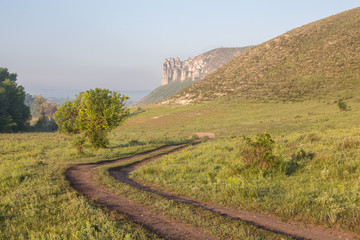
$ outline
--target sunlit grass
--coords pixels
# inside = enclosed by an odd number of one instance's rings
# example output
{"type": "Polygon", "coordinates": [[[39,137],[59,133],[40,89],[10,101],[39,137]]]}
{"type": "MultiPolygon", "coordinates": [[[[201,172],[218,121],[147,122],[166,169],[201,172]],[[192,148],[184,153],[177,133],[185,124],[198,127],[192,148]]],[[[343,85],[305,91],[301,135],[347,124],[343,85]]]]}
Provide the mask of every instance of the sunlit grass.
{"type": "Polygon", "coordinates": [[[72,164],[99,160],[105,158],[112,158],[140,152],[154,147],[154,145],[148,145],[96,151],[87,149],[87,156],[78,156],[71,146],[68,138],[55,133],[35,133],[23,134],[2,134],[0,140],[0,239],[152,239],[157,237],[140,227],[127,221],[122,217],[109,212],[76,193],[65,179],[63,172],[72,164]]]}
{"type": "Polygon", "coordinates": [[[196,199],[239,208],[273,213],[277,215],[307,222],[315,222],[333,227],[338,226],[360,233],[360,151],[359,104],[355,101],[351,103],[352,111],[342,112],[333,104],[321,102],[312,102],[285,104],[274,103],[270,104],[253,103],[255,104],[231,103],[219,113],[205,119],[196,119],[194,125],[197,121],[210,122],[214,124],[204,124],[209,130],[218,133],[219,138],[208,143],[193,147],[180,153],[169,156],[138,169],[133,175],[136,179],[164,190],[173,192],[196,199]],[[266,172],[247,166],[241,161],[240,150],[242,133],[250,135],[264,132],[270,132],[276,142],[274,153],[290,166],[292,159],[294,163],[292,171],[276,170],[266,172]],[[313,158],[295,159],[296,154],[300,151],[314,154],[313,158]],[[216,128],[216,123],[224,126],[216,128]],[[236,114],[234,109],[239,109],[236,114]]]}
{"type": "Polygon", "coordinates": [[[146,205],[148,209],[158,214],[167,216],[171,219],[185,223],[185,224],[203,228],[206,232],[223,239],[244,239],[248,240],[257,239],[292,239],[292,238],[270,232],[256,227],[238,220],[232,220],[215,213],[210,212],[200,208],[170,200],[156,194],[142,191],[116,180],[110,176],[108,170],[114,168],[131,164],[159,154],[159,153],[155,154],[150,154],[147,156],[124,162],[102,166],[97,168],[96,180],[104,187],[110,190],[120,196],[125,196],[133,201],[146,205]]]}
{"type": "MultiPolygon", "coordinates": [[[[71,188],[63,175],[64,171],[73,164],[92,162],[120,158],[156,148],[163,145],[184,142],[195,132],[214,132],[218,138],[210,142],[199,145],[147,165],[135,172],[134,177],[151,185],[155,185],[159,188],[195,198],[238,208],[253,209],[307,222],[316,222],[334,227],[339,226],[359,233],[359,191],[360,174],[359,170],[360,124],[360,103],[358,99],[346,99],[350,111],[340,111],[334,99],[296,103],[261,103],[222,99],[211,103],[188,106],[159,106],[155,105],[144,107],[142,112],[137,114],[136,107],[126,125],[109,134],[110,148],[95,150],[85,147],[85,155],[79,156],[72,146],[70,137],[54,133],[25,133],[0,135],[0,239],[122,239],[126,236],[137,239],[153,238],[154,236],[114,214],[110,213],[78,194],[71,188]],[[252,168],[244,168],[238,155],[243,133],[250,136],[265,132],[270,133],[276,143],[274,153],[288,163],[302,148],[307,153],[316,153],[312,160],[305,159],[298,161],[295,170],[290,174],[280,170],[265,174],[252,168]]],[[[172,210],[173,203],[160,199],[159,206],[170,206],[166,211],[178,213],[167,213],[174,218],[189,210],[185,207],[177,207],[172,210]]],[[[190,219],[196,217],[189,214],[184,221],[190,224],[207,224],[199,219],[191,223],[190,219]]],[[[115,190],[118,183],[108,181],[108,187],[115,190]]],[[[143,193],[135,193],[129,196],[137,196],[143,193]]],[[[229,223],[232,227],[240,223],[229,223]]]]}

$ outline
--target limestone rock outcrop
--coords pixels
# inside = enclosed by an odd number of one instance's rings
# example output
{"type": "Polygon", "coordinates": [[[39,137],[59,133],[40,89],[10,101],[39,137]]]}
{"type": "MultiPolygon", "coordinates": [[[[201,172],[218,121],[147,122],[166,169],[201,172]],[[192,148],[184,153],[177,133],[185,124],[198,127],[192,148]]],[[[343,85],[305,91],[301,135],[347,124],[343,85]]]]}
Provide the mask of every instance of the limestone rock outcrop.
{"type": "Polygon", "coordinates": [[[215,49],[195,57],[191,57],[183,62],[178,58],[169,58],[165,59],[162,69],[162,79],[161,86],[165,85],[171,82],[180,81],[190,80],[194,82],[203,78],[224,64],[228,62],[250,48],[251,47],[244,47],[240,48],[221,48],[215,49]]]}

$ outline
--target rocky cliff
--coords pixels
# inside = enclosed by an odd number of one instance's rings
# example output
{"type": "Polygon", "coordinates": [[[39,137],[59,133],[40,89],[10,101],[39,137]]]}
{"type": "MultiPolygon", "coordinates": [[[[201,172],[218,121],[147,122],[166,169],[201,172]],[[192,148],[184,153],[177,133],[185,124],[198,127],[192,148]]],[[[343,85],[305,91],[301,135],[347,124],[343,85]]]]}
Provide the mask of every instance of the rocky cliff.
{"type": "Polygon", "coordinates": [[[252,47],[243,47],[241,48],[221,48],[215,49],[195,57],[192,57],[182,62],[181,62],[179,58],[171,58],[165,59],[163,66],[163,72],[161,85],[134,105],[138,106],[158,102],[166,98],[175,94],[186,87],[190,86],[198,80],[203,78],[218,68],[252,47]]]}
{"type": "Polygon", "coordinates": [[[251,47],[243,47],[241,48],[221,48],[215,49],[195,57],[192,57],[182,62],[179,58],[169,58],[165,59],[162,69],[162,80],[161,84],[162,86],[172,82],[181,81],[181,82],[185,81],[190,80],[194,82],[203,78],[221,66],[238,56],[242,53],[251,47]]]}

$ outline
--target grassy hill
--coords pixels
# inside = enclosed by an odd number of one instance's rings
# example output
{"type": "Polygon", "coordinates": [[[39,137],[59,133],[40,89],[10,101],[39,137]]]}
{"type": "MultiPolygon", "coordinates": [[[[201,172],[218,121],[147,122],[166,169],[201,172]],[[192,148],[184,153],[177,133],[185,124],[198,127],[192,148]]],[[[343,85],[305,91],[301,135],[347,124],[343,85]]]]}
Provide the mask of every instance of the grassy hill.
{"type": "Polygon", "coordinates": [[[360,84],[360,7],[297,28],[253,48],[223,66],[202,80],[173,96],[165,103],[188,103],[206,101],[226,95],[236,96],[240,98],[289,100],[294,101],[328,96],[333,97],[351,97],[359,92],[360,84]]]}
{"type": "Polygon", "coordinates": [[[185,81],[181,81],[171,82],[165,85],[161,86],[160,86],[144,97],[134,105],[137,106],[144,105],[157,102],[167,98],[168,97],[173,95],[185,88],[195,83],[191,80],[187,80],[185,81]]]}

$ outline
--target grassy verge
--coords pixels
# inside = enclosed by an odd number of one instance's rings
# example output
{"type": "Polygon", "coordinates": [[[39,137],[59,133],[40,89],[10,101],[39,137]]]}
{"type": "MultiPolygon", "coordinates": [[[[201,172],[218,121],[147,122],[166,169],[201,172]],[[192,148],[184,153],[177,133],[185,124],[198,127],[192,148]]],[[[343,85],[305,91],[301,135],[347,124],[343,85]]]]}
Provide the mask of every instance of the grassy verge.
{"type": "MultiPolygon", "coordinates": [[[[204,126],[218,134],[219,138],[213,141],[161,159],[142,167],[133,173],[132,177],[140,181],[165,191],[171,191],[181,195],[204,201],[210,201],[217,204],[271,213],[281,216],[306,222],[314,222],[334,228],[340,227],[360,234],[360,154],[359,101],[350,101],[352,111],[342,111],[337,108],[335,103],[310,101],[302,103],[270,103],[266,104],[258,103],[238,103],[218,104],[224,107],[219,114],[208,114],[206,119],[201,117],[191,125],[195,126],[197,121],[207,122],[204,126]],[[274,151],[290,169],[283,170],[264,171],[244,165],[240,151],[242,143],[242,134],[250,135],[269,131],[276,143],[274,151]],[[234,109],[238,110],[237,114],[234,109]]],[[[208,113],[211,113],[212,109],[207,109],[208,113]]],[[[194,108],[199,106],[187,107],[194,108]]]]}
{"type": "Polygon", "coordinates": [[[157,236],[128,221],[123,217],[113,212],[109,212],[75,192],[64,178],[63,173],[71,164],[81,163],[125,156],[155,148],[157,145],[149,145],[117,148],[97,151],[86,149],[87,155],[80,158],[69,146],[69,139],[61,135],[50,133],[39,133],[23,134],[2,134],[0,140],[0,229],[0,239],[153,239],[157,236]]]}
{"type": "MultiPolygon", "coordinates": [[[[184,142],[194,132],[216,132],[217,139],[163,159],[139,169],[134,175],[137,179],[164,189],[199,199],[210,200],[216,203],[278,214],[285,217],[326,224],[333,227],[337,226],[359,232],[359,146],[359,133],[360,99],[344,99],[349,107],[350,111],[340,111],[334,99],[296,103],[262,103],[238,101],[227,99],[218,100],[212,103],[188,106],[151,106],[143,107],[141,112],[134,111],[127,124],[109,135],[111,144],[109,149],[92,150],[86,147],[84,156],[78,156],[70,145],[71,139],[55,133],[25,133],[0,135],[0,239],[97,239],[126,238],[143,239],[156,237],[124,220],[118,220],[95,204],[78,195],[64,178],[63,173],[70,165],[120,158],[146,151],[164,145],[184,142]],[[294,172],[288,175],[281,171],[265,174],[250,168],[244,168],[238,155],[242,134],[251,135],[268,131],[276,142],[274,153],[288,163],[302,149],[307,153],[316,153],[312,160],[299,158],[294,172]]],[[[235,236],[247,236],[242,233],[231,233],[235,236]]],[[[235,223],[231,223],[229,228],[237,228],[235,223]]],[[[174,207],[173,211],[179,211],[174,207]]]]}
{"type": "Polygon", "coordinates": [[[133,201],[146,205],[150,210],[166,216],[172,219],[184,222],[186,224],[203,228],[211,234],[223,239],[292,239],[257,228],[241,221],[231,220],[224,217],[218,214],[209,212],[200,208],[170,200],[155,194],[142,191],[116,180],[110,176],[108,170],[112,168],[129,165],[135,162],[141,161],[147,158],[161,154],[162,153],[157,153],[122,163],[103,166],[97,168],[96,180],[109,190],[120,196],[125,196],[133,201]]]}

